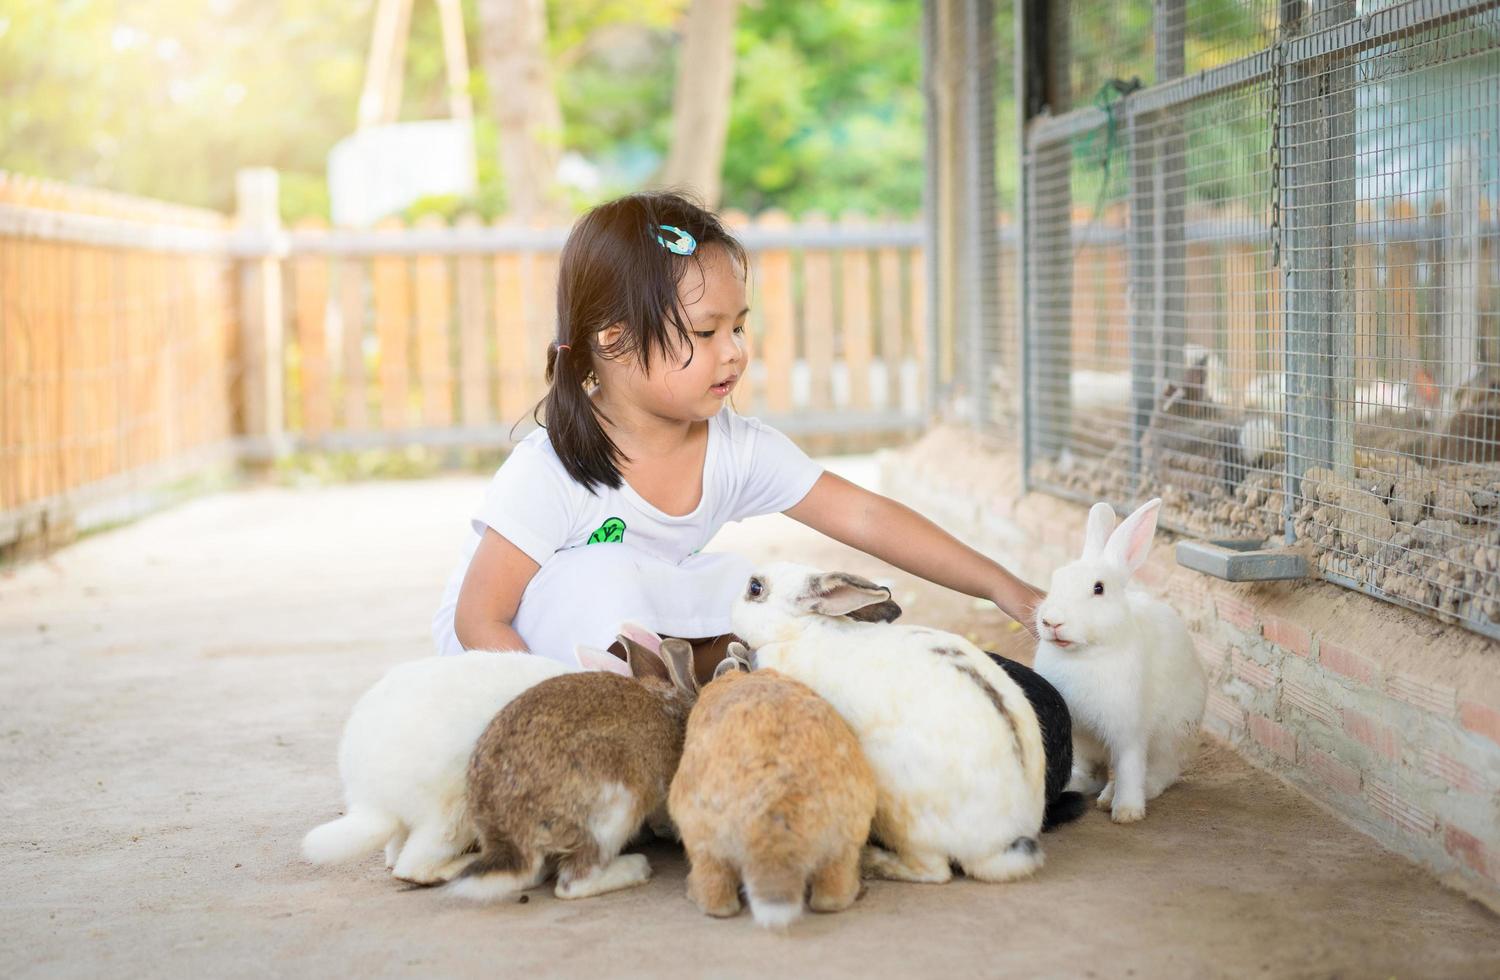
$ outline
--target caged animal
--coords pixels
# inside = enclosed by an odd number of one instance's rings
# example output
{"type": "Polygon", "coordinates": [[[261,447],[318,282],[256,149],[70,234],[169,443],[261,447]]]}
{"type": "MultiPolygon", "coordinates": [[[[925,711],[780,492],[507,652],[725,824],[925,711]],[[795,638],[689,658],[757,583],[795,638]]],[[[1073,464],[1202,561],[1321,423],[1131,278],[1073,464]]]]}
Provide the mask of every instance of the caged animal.
{"type": "Polygon", "coordinates": [[[470,811],[482,851],[449,886],[460,896],[483,900],[502,898],[541,884],[555,863],[557,897],[572,900],[646,883],[652,871],[644,855],[619,853],[649,818],[654,826],[665,826],[666,795],[682,751],[686,721],[696,695],[691,646],[683,640],[658,641],[645,631],[631,630],[619,638],[627,652],[627,663],[603,651],[577,650],[581,664],[595,669],[550,678],[520,695],[495,717],[476,744],[467,774],[470,811]]]}
{"type": "Polygon", "coordinates": [[[1054,572],[1048,595],[1036,612],[1040,638],[1034,667],[1066,698],[1074,725],[1074,777],[1070,788],[1086,793],[1099,792],[1098,803],[1119,824],[1143,819],[1147,803],[1175,782],[1195,750],[1208,686],[1187,629],[1175,611],[1164,602],[1127,588],[1132,573],[1144,563],[1151,545],[1161,501],[1156,498],[1140,507],[1116,528],[1114,512],[1107,503],[1096,503],[1090,512],[1082,557],[1054,572]]]}
{"type": "Polygon", "coordinates": [[[834,912],[849,908],[861,893],[860,858],[876,809],[876,780],[853,732],[833,708],[807,686],[773,670],[749,671],[745,647],[734,643],[689,717],[685,749],[669,795],[669,811],[691,862],[687,893],[703,913],[723,917],[738,913],[741,882],[755,922],[762,927],[785,928],[802,915],[804,895],[813,911],[834,912]]]}
{"type": "Polygon", "coordinates": [[[854,730],[875,774],[878,791],[873,833],[885,846],[865,849],[864,869],[873,875],[901,880],[940,883],[950,879],[955,860],[971,878],[1002,882],[1030,875],[1044,863],[1038,836],[1044,819],[1046,758],[1036,714],[1021,689],[986,655],[962,637],[927,628],[849,619],[849,612],[890,605],[889,590],[856,576],[779,562],[754,573],[731,610],[734,632],[753,646],[756,668],[770,668],[809,686],[831,704],[854,730]]]}
{"type": "Polygon", "coordinates": [[[1214,400],[1208,387],[1211,361],[1204,352],[1185,361],[1181,382],[1169,382],[1152,414],[1141,442],[1143,461],[1161,485],[1178,487],[1205,496],[1231,492],[1245,476],[1245,458],[1241,443],[1243,438],[1241,422],[1226,406],[1214,400]]]}
{"type": "Polygon", "coordinates": [[[496,713],[515,697],[540,681],[568,672],[567,666],[526,653],[473,651],[458,655],[418,660],[393,667],[357,701],[344,728],[339,750],[339,769],[345,792],[346,814],[307,833],[301,851],[310,862],[321,864],[348,861],[384,847],[387,866],[398,879],[427,885],[447,879],[464,863],[460,856],[473,844],[476,835],[466,813],[465,774],[476,740],[496,713]]]}

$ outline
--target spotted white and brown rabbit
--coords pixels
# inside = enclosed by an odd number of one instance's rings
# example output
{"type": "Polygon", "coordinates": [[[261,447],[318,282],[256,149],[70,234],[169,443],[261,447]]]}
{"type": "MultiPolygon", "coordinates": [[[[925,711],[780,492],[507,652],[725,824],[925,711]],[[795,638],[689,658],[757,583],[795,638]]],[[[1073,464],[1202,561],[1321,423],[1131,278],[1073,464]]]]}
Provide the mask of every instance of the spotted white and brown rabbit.
{"type": "Polygon", "coordinates": [[[849,908],[861,893],[860,858],[875,813],[877,794],[875,777],[849,724],[809,687],[773,670],[748,671],[745,647],[731,643],[730,654],[701,693],[689,719],[685,750],[669,796],[669,810],[691,862],[687,895],[706,914],[723,917],[739,912],[741,883],[756,924],[769,928],[786,928],[802,914],[804,901],[816,912],[834,912],[849,908]]]}
{"type": "Polygon", "coordinates": [[[1151,547],[1161,501],[1156,498],[1141,506],[1116,528],[1114,510],[1106,503],[1096,503],[1090,512],[1082,557],[1054,572],[1047,598],[1037,609],[1038,645],[1034,668],[1063,694],[1072,717],[1074,775],[1069,789],[1098,795],[1098,804],[1119,824],[1143,819],[1147,803],[1176,781],[1197,747],[1208,684],[1185,623],[1169,604],[1128,587],[1132,573],[1144,563],[1151,547]]]}
{"type": "Polygon", "coordinates": [[[731,610],[734,633],[752,646],[755,667],[773,669],[808,685],[834,707],[855,732],[876,776],[878,794],[873,833],[885,846],[866,849],[865,870],[880,877],[935,883],[949,881],[955,861],[973,878],[1002,882],[1033,874],[1044,862],[1038,838],[1044,820],[1046,756],[1037,717],[1023,690],[994,661],[962,636],[918,626],[852,620],[851,610],[890,607],[890,591],[856,576],[781,563],[757,569],[731,610]]]}
{"type": "Polygon", "coordinates": [[[653,651],[646,637],[621,636],[628,653],[628,664],[602,651],[578,650],[580,662],[591,670],[550,678],[519,696],[494,718],[475,748],[468,772],[469,811],[482,850],[449,887],[461,896],[483,900],[502,898],[541,884],[553,863],[557,874],[555,894],[564,899],[582,898],[638,885],[648,881],[652,870],[644,855],[619,853],[648,818],[664,815],[668,790],[681,755],[687,719],[696,695],[691,646],[683,640],[665,640],[653,651]]]}

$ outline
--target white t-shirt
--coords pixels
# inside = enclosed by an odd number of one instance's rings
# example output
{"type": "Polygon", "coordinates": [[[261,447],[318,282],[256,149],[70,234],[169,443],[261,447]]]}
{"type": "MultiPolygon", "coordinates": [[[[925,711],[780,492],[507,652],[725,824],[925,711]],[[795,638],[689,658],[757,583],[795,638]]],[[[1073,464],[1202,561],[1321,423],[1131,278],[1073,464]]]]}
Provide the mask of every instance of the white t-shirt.
{"type": "MultiPolygon", "coordinates": [[[[668,565],[680,566],[704,547],[726,522],[787,510],[803,499],[824,471],[783,434],[753,418],[741,417],[727,406],[710,419],[700,502],[689,515],[669,516],[645,500],[624,481],[618,489],[599,486],[592,492],[572,479],[561,463],[545,430],[539,428],[521,441],[497,471],[471,521],[473,535],[447,585],[433,625],[439,652],[457,652],[452,623],[458,595],[469,564],[486,527],[493,529],[543,567],[556,554],[593,543],[616,542],[668,565]]],[[[528,588],[521,603],[543,601],[528,588]]]]}

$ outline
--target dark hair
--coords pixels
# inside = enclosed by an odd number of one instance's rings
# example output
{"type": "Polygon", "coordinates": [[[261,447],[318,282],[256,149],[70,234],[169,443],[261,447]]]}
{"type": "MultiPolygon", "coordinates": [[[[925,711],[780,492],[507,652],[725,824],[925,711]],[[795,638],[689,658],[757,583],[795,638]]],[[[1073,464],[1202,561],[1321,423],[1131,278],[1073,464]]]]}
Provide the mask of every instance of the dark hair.
{"type": "Polygon", "coordinates": [[[618,465],[626,459],[600,423],[603,417],[586,388],[594,378],[593,357],[615,358],[632,354],[639,357],[643,370],[649,372],[653,356],[665,357],[677,343],[691,345],[690,328],[677,288],[689,266],[701,267],[705,247],[715,245],[725,249],[742,270],[747,268],[744,247],[727,231],[715,215],[678,192],[637,193],[599,206],[586,213],[574,226],[561,253],[557,292],[558,339],[548,346],[546,377],[550,389],[539,406],[553,446],[569,475],[592,491],[600,485],[618,489],[622,481],[618,465]],[[691,256],[676,255],[658,241],[658,234],[672,242],[674,234],[659,230],[663,224],[688,232],[699,245],[691,256]],[[597,346],[597,333],[615,323],[624,324],[620,339],[606,349],[597,346]]]}

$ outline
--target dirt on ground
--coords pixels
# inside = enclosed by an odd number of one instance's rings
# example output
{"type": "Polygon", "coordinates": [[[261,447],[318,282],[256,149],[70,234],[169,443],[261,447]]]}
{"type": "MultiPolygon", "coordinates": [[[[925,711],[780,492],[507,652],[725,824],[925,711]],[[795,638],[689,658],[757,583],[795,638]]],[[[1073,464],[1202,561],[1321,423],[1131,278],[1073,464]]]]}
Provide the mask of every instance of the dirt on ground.
{"type": "MultiPolygon", "coordinates": [[[[1500,976],[1500,920],[1210,741],[1182,782],[1153,803],[1144,823],[1117,828],[1099,811],[1042,838],[1048,864],[1034,880],[999,886],[959,879],[939,887],[874,881],[850,912],[806,918],[785,935],[763,933],[745,916],[723,922],[702,916],[683,895],[685,861],[671,845],[647,845],[656,877],[645,887],[570,904],[539,888],[523,903],[478,906],[391,880],[377,855],[347,867],[311,868],[298,856],[301,835],[340,810],[336,742],[352,701],[391,664],[429,654],[428,622],[484,481],[454,478],[293,490],[268,488],[208,497],[79,543],[47,559],[0,572],[0,895],[0,975],[23,976],[522,975],[696,977],[978,975],[1075,976],[1500,976]]],[[[893,579],[907,619],[971,633],[982,645],[1029,659],[1029,643],[994,610],[901,575],[778,516],[730,526],[715,546],[893,579]]]]}

